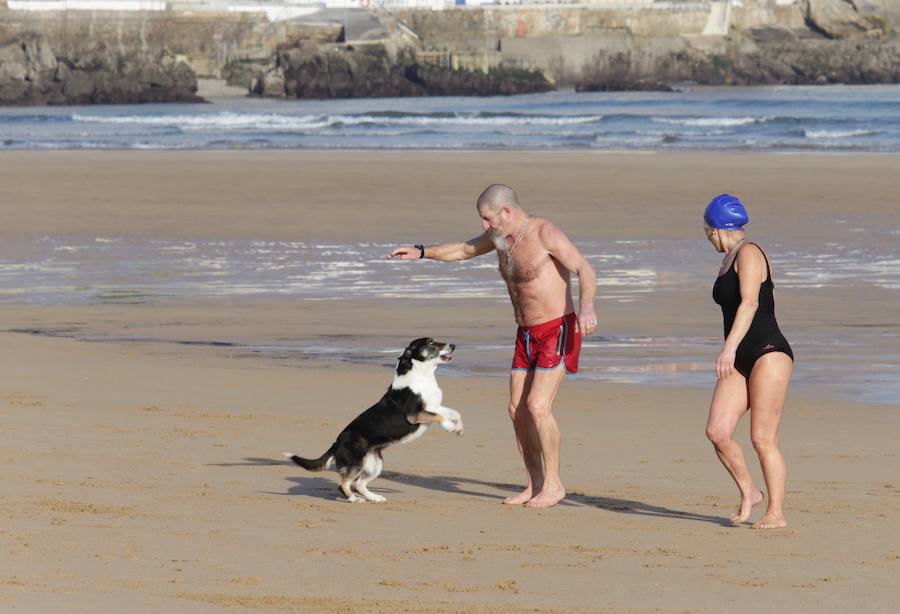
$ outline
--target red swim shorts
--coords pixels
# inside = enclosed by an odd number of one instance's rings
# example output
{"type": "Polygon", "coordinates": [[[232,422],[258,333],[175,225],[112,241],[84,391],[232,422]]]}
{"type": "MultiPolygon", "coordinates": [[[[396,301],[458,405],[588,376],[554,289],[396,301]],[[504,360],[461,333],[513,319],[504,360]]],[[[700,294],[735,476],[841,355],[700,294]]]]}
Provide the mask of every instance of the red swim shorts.
{"type": "Polygon", "coordinates": [[[563,362],[568,373],[576,373],[578,369],[578,362],[581,346],[581,334],[576,329],[576,316],[574,312],[564,316],[544,323],[529,327],[519,327],[516,338],[515,352],[512,364],[512,370],[528,370],[532,369],[547,370],[555,369],[563,362]]]}

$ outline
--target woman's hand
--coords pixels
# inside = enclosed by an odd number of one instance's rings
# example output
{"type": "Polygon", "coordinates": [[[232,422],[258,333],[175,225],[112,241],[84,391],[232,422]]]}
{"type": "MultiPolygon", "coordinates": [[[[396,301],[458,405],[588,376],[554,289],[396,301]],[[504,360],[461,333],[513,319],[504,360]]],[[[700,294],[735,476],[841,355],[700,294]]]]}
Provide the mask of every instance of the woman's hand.
{"type": "Polygon", "coordinates": [[[716,362],[716,373],[719,380],[724,379],[735,372],[734,364],[737,351],[724,347],[717,357],[716,362]]]}

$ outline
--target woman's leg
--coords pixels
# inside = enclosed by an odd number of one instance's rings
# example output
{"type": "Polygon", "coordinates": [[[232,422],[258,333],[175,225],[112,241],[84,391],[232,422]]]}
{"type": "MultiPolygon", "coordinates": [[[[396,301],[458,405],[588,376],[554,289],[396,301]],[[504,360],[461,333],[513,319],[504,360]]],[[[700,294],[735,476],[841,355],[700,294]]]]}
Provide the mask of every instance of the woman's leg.
{"type": "Polygon", "coordinates": [[[759,358],[756,362],[751,373],[749,384],[749,390],[751,414],[751,440],[758,455],[769,495],[768,507],[764,516],[755,524],[753,528],[781,528],[787,526],[783,511],[786,477],[786,465],[779,447],[778,431],[794,364],[788,355],[780,352],[772,352],[759,358]]]}
{"type": "Polygon", "coordinates": [[[763,496],[754,483],[748,471],[741,446],[734,440],[733,435],[740,417],[748,410],[748,395],[746,379],[740,373],[736,372],[726,378],[718,381],[712,399],[706,431],[707,436],[713,444],[720,460],[739,488],[741,499],[738,509],[731,517],[731,521],[737,523],[746,522],[749,517],[752,507],[761,501],[763,496]]]}

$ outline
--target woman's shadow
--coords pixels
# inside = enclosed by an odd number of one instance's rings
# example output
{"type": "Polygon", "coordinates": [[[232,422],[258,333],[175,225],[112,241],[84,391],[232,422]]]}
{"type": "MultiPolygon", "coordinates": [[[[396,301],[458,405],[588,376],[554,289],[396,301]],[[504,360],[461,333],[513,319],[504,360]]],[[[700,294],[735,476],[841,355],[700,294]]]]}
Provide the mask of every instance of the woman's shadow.
{"type": "MultiPolygon", "coordinates": [[[[378,477],[371,491],[385,493],[398,493],[396,489],[380,487],[377,481],[382,480],[399,484],[410,484],[417,487],[455,494],[500,500],[505,499],[504,495],[484,491],[499,490],[514,493],[519,492],[523,486],[451,476],[420,476],[406,473],[385,471],[378,477]]],[[[682,511],[639,501],[589,495],[578,492],[568,493],[566,498],[560,505],[566,506],[591,507],[617,513],[685,520],[710,523],[725,527],[736,526],[727,518],[682,511]]],[[[342,498],[334,478],[317,477],[289,477],[289,481],[295,484],[285,492],[271,494],[290,496],[302,496],[333,500],[342,498]]],[[[245,458],[243,462],[217,464],[217,466],[249,466],[294,465],[289,460],[261,458],[245,458]]]]}

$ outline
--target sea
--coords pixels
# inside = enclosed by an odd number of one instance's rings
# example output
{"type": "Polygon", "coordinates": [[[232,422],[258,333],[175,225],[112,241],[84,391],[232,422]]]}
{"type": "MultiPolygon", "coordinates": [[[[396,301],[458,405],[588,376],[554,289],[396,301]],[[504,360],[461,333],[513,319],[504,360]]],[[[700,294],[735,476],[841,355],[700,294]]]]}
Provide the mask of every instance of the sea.
{"type": "MultiPolygon", "coordinates": [[[[818,86],[812,87],[683,88],[675,92],[588,93],[560,92],[509,97],[286,101],[226,97],[212,104],[21,108],[0,108],[0,150],[232,150],[547,150],[660,151],[699,150],[829,153],[866,152],[890,155],[900,153],[900,86],[818,86]]],[[[196,299],[212,301],[259,297],[326,301],[349,297],[360,299],[496,299],[499,308],[508,309],[508,299],[493,257],[458,263],[420,263],[407,276],[392,275],[385,255],[392,245],[374,243],[235,240],[170,240],[109,236],[48,236],[28,241],[6,236],[0,244],[0,304],[69,305],[149,304],[196,299]]],[[[801,243],[786,237],[772,237],[765,246],[776,264],[778,292],[806,292],[821,288],[844,289],[849,295],[865,288],[900,298],[900,222],[874,224],[861,214],[822,221],[833,241],[801,243]]],[[[798,358],[794,383],[838,397],[900,406],[900,310],[878,325],[857,327],[838,340],[830,333],[795,335],[785,329],[798,358]]],[[[635,384],[710,387],[716,382],[712,365],[722,342],[718,323],[704,336],[660,335],[599,333],[586,341],[579,378],[635,384]]],[[[709,288],[719,261],[693,237],[666,241],[579,241],[578,246],[599,273],[599,301],[629,303],[651,293],[686,287],[709,288]]],[[[222,338],[188,341],[240,356],[266,357],[289,366],[302,366],[312,360],[390,365],[398,341],[361,334],[351,339],[283,340],[275,345],[222,338]]],[[[507,376],[509,358],[508,335],[459,349],[461,359],[442,369],[449,375],[507,376]]],[[[113,335],[82,328],[45,330],[38,328],[23,333],[71,337],[96,342],[183,343],[187,340],[113,335]]]]}
{"type": "Polygon", "coordinates": [[[900,152],[900,85],[872,86],[681,87],[672,92],[579,93],[568,91],[506,97],[445,97],[291,101],[238,97],[218,99],[214,104],[186,104],[31,108],[0,108],[0,150],[139,149],[486,150],[724,150],[798,152],[900,152]]]}

